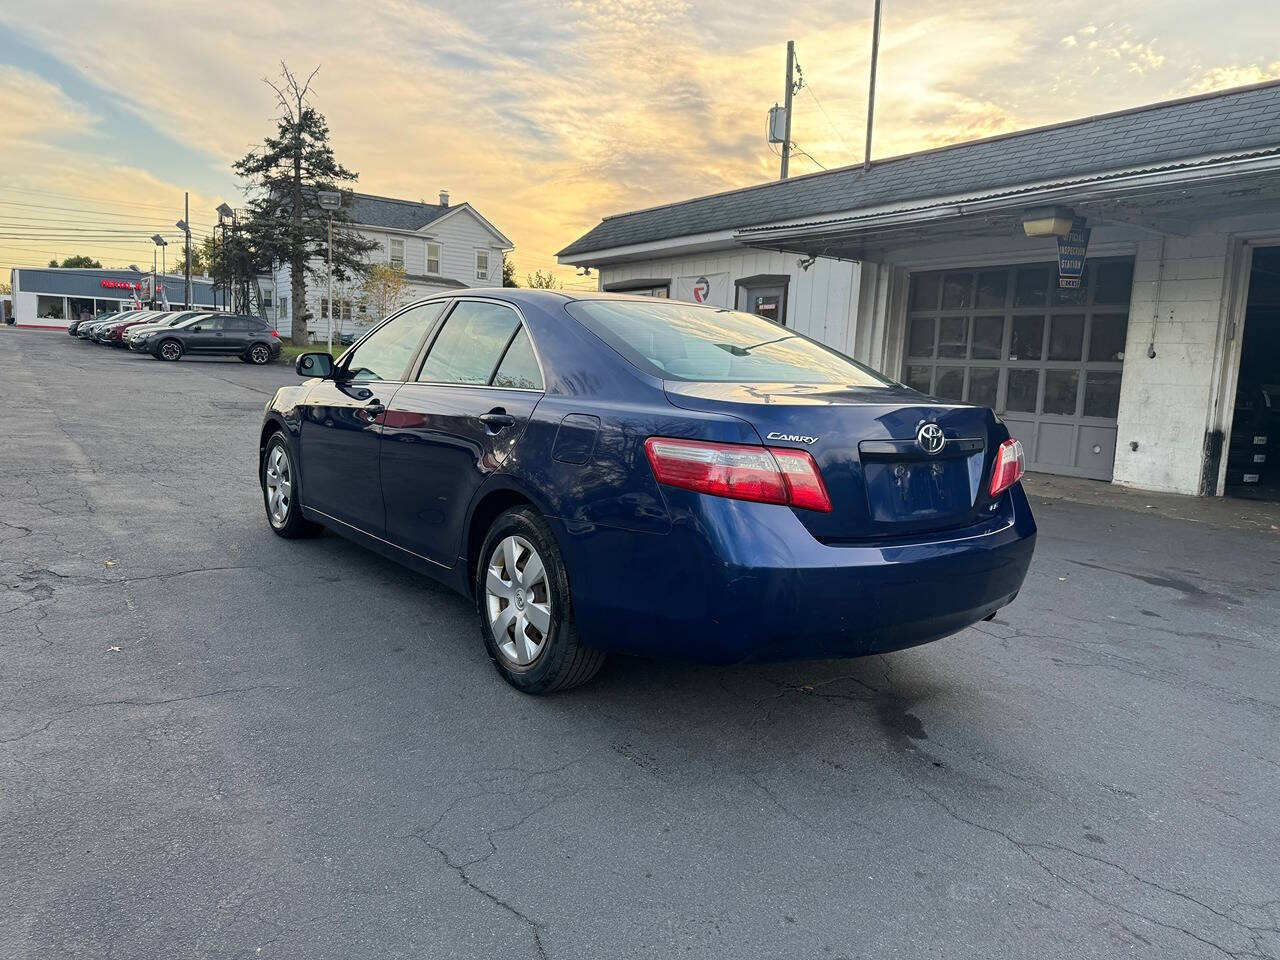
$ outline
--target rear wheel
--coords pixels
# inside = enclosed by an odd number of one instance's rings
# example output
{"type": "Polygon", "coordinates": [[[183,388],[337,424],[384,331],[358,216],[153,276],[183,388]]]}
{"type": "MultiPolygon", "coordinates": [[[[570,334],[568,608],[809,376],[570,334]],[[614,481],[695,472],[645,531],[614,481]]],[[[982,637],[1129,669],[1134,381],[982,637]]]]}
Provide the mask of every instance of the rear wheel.
{"type": "Polygon", "coordinates": [[[492,662],[506,681],[523,692],[538,695],[569,689],[593,678],[604,663],[605,653],[582,644],[573,620],[567,573],[550,529],[538,514],[529,508],[517,508],[500,515],[487,534],[477,567],[476,595],[482,635],[492,662]]]}
{"type": "Polygon", "coordinates": [[[156,356],[167,361],[178,361],[182,356],[184,351],[180,343],[175,340],[170,339],[162,342],[158,347],[156,352],[156,356]]]}
{"type": "Polygon", "coordinates": [[[256,365],[263,365],[269,363],[271,359],[271,350],[264,344],[259,343],[251,346],[247,354],[248,361],[256,365]]]}
{"type": "Polygon", "coordinates": [[[273,531],[284,538],[291,539],[314,535],[320,531],[321,526],[303,518],[297,495],[299,488],[299,477],[287,442],[282,433],[273,434],[266,447],[261,472],[261,480],[267,517],[273,531]]]}

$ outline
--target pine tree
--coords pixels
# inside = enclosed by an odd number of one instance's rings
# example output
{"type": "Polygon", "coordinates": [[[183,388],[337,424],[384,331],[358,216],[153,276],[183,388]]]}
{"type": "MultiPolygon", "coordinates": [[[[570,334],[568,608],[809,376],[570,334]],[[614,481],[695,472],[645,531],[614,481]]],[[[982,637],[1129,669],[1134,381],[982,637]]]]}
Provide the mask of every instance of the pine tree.
{"type": "Polygon", "coordinates": [[[280,110],[276,135],[265,137],[263,145],[232,165],[237,174],[248,181],[248,217],[244,226],[248,242],[258,258],[289,265],[293,307],[290,333],[293,344],[307,344],[306,279],[323,277],[328,257],[328,220],[331,212],[321,208],[318,195],[323,191],[340,191],[341,207],[333,212],[333,268],[336,281],[364,273],[364,255],[379,246],[349,228],[351,193],[340,189],[342,185],[354,183],[359,175],[337,162],[329,142],[329,129],[325,118],[309,103],[310,87],[319,66],[301,83],[282,61],[279,81],[265,80],[275,93],[280,110]]]}

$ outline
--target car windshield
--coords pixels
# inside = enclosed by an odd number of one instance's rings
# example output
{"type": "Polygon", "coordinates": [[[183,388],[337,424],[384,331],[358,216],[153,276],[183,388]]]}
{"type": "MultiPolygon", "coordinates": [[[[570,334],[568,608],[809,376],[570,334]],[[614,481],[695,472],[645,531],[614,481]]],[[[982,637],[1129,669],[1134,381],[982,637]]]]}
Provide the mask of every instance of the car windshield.
{"type": "Polygon", "coordinates": [[[773,322],[752,314],[662,300],[583,300],[566,305],[570,314],[641,370],[662,379],[754,383],[776,382],[860,386],[884,386],[893,382],[845,356],[773,322]]]}

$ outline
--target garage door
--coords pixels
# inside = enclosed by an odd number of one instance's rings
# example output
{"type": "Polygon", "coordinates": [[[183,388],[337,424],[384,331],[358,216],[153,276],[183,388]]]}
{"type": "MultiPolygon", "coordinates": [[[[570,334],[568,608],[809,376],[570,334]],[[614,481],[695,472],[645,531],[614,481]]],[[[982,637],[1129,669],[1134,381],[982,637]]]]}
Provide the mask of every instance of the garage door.
{"type": "Polygon", "coordinates": [[[1116,422],[1132,283],[1132,258],[1089,261],[1080,288],[1059,290],[1056,263],[1047,263],[915,273],[911,279],[903,379],[910,386],[943,399],[963,400],[993,407],[1025,448],[1030,469],[1111,480],[1116,440],[1116,422]]]}

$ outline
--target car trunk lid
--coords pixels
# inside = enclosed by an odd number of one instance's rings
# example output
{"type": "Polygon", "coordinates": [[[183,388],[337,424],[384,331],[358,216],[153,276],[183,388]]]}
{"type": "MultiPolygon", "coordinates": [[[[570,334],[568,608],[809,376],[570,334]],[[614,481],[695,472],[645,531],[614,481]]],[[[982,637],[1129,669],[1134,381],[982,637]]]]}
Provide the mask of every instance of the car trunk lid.
{"type": "Polygon", "coordinates": [[[817,539],[830,543],[889,538],[966,526],[984,519],[995,509],[983,480],[989,474],[992,454],[1006,435],[988,408],[936,401],[899,386],[857,387],[811,385],[665,381],[667,399],[679,408],[729,414],[751,423],[765,444],[808,450],[818,464],[832,502],[832,513],[796,509],[796,514],[817,539]],[[939,438],[926,435],[921,443],[921,428],[931,424],[941,431],[940,446],[932,450],[939,438]]]}

